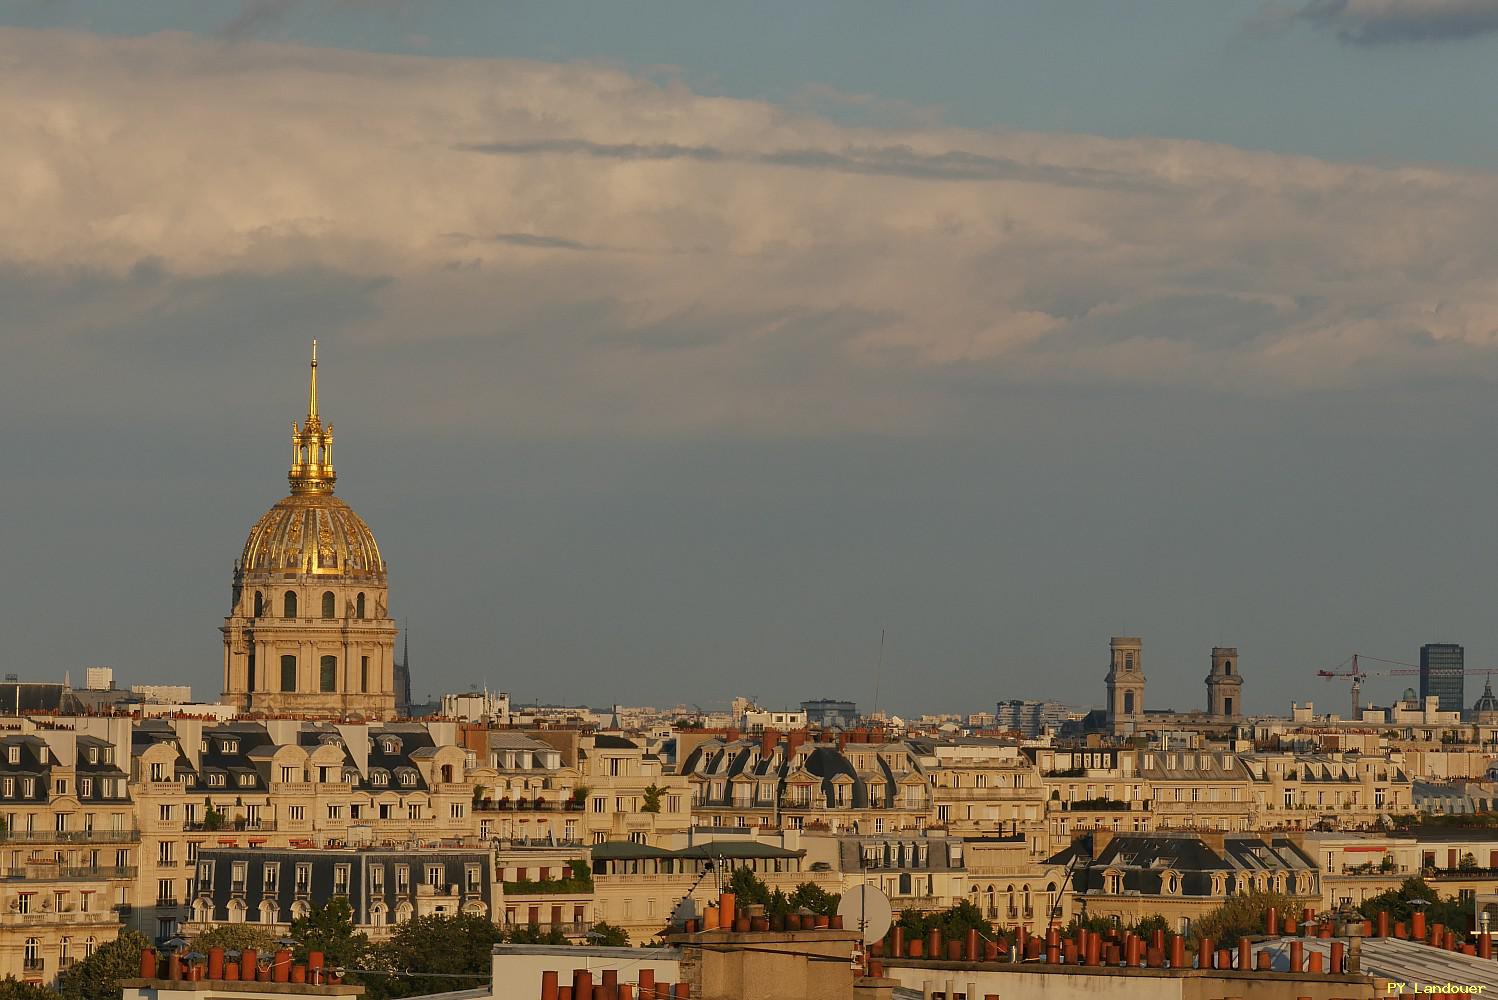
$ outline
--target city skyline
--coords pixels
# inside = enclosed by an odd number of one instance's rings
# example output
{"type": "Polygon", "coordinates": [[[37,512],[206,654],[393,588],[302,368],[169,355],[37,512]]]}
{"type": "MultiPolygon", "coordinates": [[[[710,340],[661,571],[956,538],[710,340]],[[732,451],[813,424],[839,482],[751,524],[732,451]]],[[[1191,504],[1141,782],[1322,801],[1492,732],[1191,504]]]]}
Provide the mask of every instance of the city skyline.
{"type": "MultiPolygon", "coordinates": [[[[621,28],[612,16],[569,29],[558,12],[515,6],[508,22],[309,4],[108,5],[66,1],[0,13],[0,48],[11,80],[4,198],[0,393],[11,568],[0,615],[14,673],[41,680],[107,663],[124,682],[186,683],[214,692],[232,565],[251,523],[281,495],[286,424],[299,413],[300,365],[312,338],[324,345],[324,401],[339,420],[339,493],[367,519],[390,563],[390,615],[412,627],[415,698],[486,684],[528,702],[719,703],[742,693],[776,706],[824,696],[915,711],[985,710],[1011,697],[1101,705],[1109,636],[1142,635],[1150,661],[1150,707],[1198,708],[1213,646],[1241,649],[1245,713],[1285,712],[1291,699],[1345,712],[1347,689],[1315,678],[1354,651],[1410,662],[1425,642],[1460,642],[1473,669],[1498,660],[1487,568],[1498,541],[1486,504],[1497,492],[1498,284],[1488,237],[1498,202],[1498,148],[1477,88],[1498,47],[1491,19],[1430,14],[1441,4],[1358,4],[1146,4],[1131,25],[1084,4],[1073,20],[1033,3],[996,11],[955,4],[911,38],[939,48],[991,37],[1010,65],[917,76],[900,57],[882,75],[821,16],[801,25],[829,59],[808,63],[796,47],[712,67],[736,18],[717,5],[673,35],[671,4],[621,28]],[[1149,33],[1162,32],[1151,66],[1129,66],[1149,33]],[[1051,57],[1056,87],[1036,76],[1027,48],[1051,57]],[[1283,88],[1314,83],[1294,110],[1283,88]]],[[[881,7],[864,37],[897,50],[910,17],[881,7]]],[[[1370,681],[1363,701],[1388,703],[1407,683],[1370,681]]]]}

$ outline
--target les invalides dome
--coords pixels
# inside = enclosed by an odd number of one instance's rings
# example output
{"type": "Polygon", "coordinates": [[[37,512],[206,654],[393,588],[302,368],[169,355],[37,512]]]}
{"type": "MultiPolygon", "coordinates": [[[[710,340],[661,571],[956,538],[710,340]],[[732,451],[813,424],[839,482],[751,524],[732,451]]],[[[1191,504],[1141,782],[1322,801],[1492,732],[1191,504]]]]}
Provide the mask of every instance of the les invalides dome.
{"type": "Polygon", "coordinates": [[[293,427],[289,493],[254,524],[235,568],[231,611],[224,624],[224,699],[244,711],[293,716],[389,718],[395,714],[394,661],[395,622],[387,615],[387,570],[372,531],[347,503],[334,495],[333,426],[322,422],[318,406],[317,355],[313,342],[307,418],[293,427]]]}

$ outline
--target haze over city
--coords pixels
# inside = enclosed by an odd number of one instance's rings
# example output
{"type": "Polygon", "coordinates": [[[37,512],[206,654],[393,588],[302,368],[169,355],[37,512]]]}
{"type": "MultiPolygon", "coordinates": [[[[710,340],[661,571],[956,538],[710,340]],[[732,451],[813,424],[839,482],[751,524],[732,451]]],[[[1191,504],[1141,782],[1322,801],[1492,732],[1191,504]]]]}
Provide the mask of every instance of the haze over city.
{"type": "MultiPolygon", "coordinates": [[[[1211,646],[1240,649],[1247,712],[1286,712],[1291,699],[1343,707],[1347,690],[1313,677],[1355,651],[1413,661],[1422,642],[1464,643],[1469,667],[1498,663],[1491,566],[1497,549],[1498,201],[1498,7],[1484,2],[1310,3],[703,4],[114,3],[56,0],[0,9],[0,167],[11,180],[0,193],[0,427],[8,524],[1,621],[14,671],[45,679],[107,663],[123,680],[184,683],[216,695],[232,570],[249,525],[285,492],[288,426],[305,412],[305,352],[320,340],[323,415],[338,427],[339,493],[371,524],[390,567],[390,613],[410,625],[413,683],[419,696],[487,684],[523,700],[725,705],[739,693],[773,706],[827,695],[900,711],[969,710],[1005,697],[1097,701],[1112,634],[1144,637],[1153,706],[1197,707],[1211,646]]],[[[1382,680],[1364,698],[1387,701],[1407,684],[1382,680]]]]}

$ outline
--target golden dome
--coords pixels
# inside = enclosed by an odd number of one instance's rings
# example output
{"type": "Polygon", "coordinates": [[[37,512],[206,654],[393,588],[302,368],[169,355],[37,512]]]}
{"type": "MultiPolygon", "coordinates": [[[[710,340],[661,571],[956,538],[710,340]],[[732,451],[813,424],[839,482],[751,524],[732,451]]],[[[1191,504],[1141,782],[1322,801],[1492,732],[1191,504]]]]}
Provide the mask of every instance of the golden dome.
{"type": "Polygon", "coordinates": [[[252,528],[241,556],[240,567],[244,573],[294,573],[384,580],[385,568],[376,540],[366,523],[342,500],[327,492],[289,495],[273,506],[252,528]]]}
{"type": "Polygon", "coordinates": [[[325,428],[318,413],[316,340],[312,346],[308,414],[301,426],[293,423],[293,456],[288,478],[292,492],[257,521],[247,539],[240,563],[241,572],[294,573],[384,579],[385,567],[374,536],[364,521],[342,500],[332,495],[336,477],[332,456],[333,435],[331,422],[325,428]]]}

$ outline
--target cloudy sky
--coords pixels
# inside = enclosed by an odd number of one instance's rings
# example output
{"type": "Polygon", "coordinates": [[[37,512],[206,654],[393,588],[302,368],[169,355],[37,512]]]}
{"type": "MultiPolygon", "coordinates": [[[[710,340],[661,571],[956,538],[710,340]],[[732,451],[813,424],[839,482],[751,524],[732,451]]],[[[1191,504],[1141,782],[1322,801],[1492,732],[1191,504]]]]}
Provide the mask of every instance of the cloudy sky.
{"type": "MultiPolygon", "coordinates": [[[[775,706],[830,695],[902,711],[978,709],[1012,696],[1100,703],[1110,634],[1144,635],[1150,706],[1197,707],[1212,645],[1240,647],[1249,709],[1284,711],[1292,698],[1343,707],[1347,692],[1312,676],[1354,652],[1411,661],[1425,641],[1464,642],[1471,667],[1498,664],[1495,503],[1498,499],[1498,6],[1490,0],[1228,0],[944,2],[466,2],[25,0],[0,7],[0,490],[7,529],[0,613],[6,671],[40,679],[110,663],[123,683],[170,680],[216,695],[232,565],[250,523],[284,492],[287,433],[304,406],[307,343],[321,340],[323,410],[338,426],[340,493],[370,521],[392,566],[392,610],[410,621],[417,695],[486,684],[528,700],[718,705],[741,693],[775,706]]],[[[1404,689],[1402,677],[1368,685],[1375,700],[1404,689]]]]}

